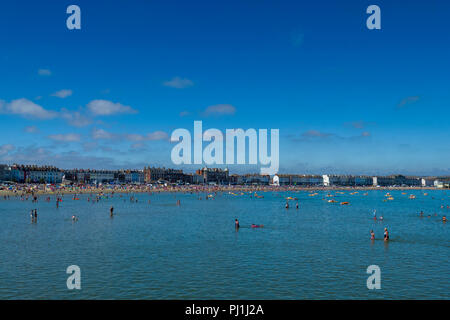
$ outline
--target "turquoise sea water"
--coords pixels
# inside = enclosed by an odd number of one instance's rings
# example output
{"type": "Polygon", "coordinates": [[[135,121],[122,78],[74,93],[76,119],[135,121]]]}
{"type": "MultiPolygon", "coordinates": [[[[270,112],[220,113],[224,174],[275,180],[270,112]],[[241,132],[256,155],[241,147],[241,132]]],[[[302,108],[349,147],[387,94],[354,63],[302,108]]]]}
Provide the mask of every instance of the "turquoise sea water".
{"type": "Polygon", "coordinates": [[[274,193],[266,192],[263,199],[251,198],[249,194],[237,196],[219,192],[214,200],[199,200],[197,194],[135,194],[138,202],[131,203],[128,195],[118,195],[93,204],[87,201],[88,195],[82,195],[76,202],[67,194],[57,210],[53,196],[48,203],[42,195],[37,203],[18,199],[0,200],[0,299],[450,299],[450,222],[442,223],[442,215],[450,216],[450,192],[443,190],[420,191],[391,191],[394,201],[384,201],[386,191],[377,190],[353,194],[334,194],[337,201],[349,201],[349,206],[326,202],[324,190],[312,198],[307,191],[274,193]],[[367,290],[367,267],[373,263],[381,268],[381,290],[367,290]],[[70,264],[81,267],[81,290],[68,290],[66,269],[70,264]],[[300,207],[297,211],[293,200],[289,210],[284,208],[286,196],[299,197],[300,207]],[[38,223],[30,223],[29,210],[38,208],[38,223]],[[384,227],[388,227],[391,239],[387,244],[382,240],[384,227]],[[385,217],[383,222],[373,220],[373,209],[385,217]],[[234,227],[234,218],[240,219],[241,228],[237,233],[234,227]],[[116,217],[109,218],[109,209],[113,205],[116,217]],[[249,228],[252,223],[265,225],[260,229],[249,228]],[[372,242],[369,233],[373,228],[377,239],[372,242]],[[77,223],[70,220],[74,213],[80,218],[77,223]],[[408,194],[416,194],[416,200],[408,199],[408,194]],[[418,215],[422,209],[425,213],[423,219],[418,215]]]}

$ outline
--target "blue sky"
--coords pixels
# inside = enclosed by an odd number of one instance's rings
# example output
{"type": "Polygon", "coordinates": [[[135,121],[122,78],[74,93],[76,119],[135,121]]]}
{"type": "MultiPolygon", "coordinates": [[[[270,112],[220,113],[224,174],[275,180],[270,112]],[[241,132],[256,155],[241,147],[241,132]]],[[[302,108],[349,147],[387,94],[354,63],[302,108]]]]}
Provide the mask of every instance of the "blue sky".
{"type": "MultiPolygon", "coordinates": [[[[203,128],[253,128],[280,129],[280,172],[313,173],[389,174],[394,173],[433,175],[450,174],[450,120],[450,57],[450,3],[446,1],[183,1],[18,1],[0,4],[0,112],[0,163],[25,163],[52,164],[64,168],[141,168],[145,165],[173,166],[169,157],[173,145],[167,138],[175,128],[193,129],[193,120],[203,120],[203,128]],[[81,30],[67,30],[66,25],[66,7],[76,3],[81,9],[81,30]],[[371,3],[381,7],[381,30],[368,30],[366,9],[371,3]]],[[[253,171],[250,167],[230,166],[235,172],[253,171]]],[[[187,166],[186,170],[194,170],[198,166],[187,166]]]]}

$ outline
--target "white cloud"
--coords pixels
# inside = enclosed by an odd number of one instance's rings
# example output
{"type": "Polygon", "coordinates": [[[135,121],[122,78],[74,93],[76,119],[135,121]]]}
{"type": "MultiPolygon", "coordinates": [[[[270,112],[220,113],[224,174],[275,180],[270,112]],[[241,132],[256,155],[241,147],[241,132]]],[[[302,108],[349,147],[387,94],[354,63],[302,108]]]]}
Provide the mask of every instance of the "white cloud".
{"type": "Polygon", "coordinates": [[[92,132],[92,138],[96,140],[104,139],[107,140],[115,138],[115,135],[106,131],[102,129],[94,129],[92,132]]]}
{"type": "Polygon", "coordinates": [[[135,143],[130,146],[131,150],[135,151],[138,150],[144,150],[146,149],[146,145],[142,143],[135,143]]]}
{"type": "Polygon", "coordinates": [[[406,106],[407,105],[412,104],[420,100],[420,96],[410,96],[401,100],[397,107],[401,108],[406,106]]]}
{"type": "Polygon", "coordinates": [[[207,107],[205,111],[204,110],[203,115],[208,116],[233,115],[236,111],[236,108],[233,106],[229,104],[218,104],[220,105],[215,105],[207,107]]]}
{"type": "Polygon", "coordinates": [[[106,100],[94,100],[90,102],[89,102],[87,106],[88,109],[95,115],[110,115],[122,113],[137,113],[137,111],[128,106],[125,106],[119,103],[114,103],[110,101],[106,100]]]}
{"type": "Polygon", "coordinates": [[[148,133],[147,135],[131,134],[127,134],[126,136],[126,139],[130,141],[148,141],[167,140],[168,138],[168,134],[162,131],[156,131],[152,133],[148,133]]]}
{"type": "Polygon", "coordinates": [[[39,69],[38,72],[39,75],[44,76],[49,76],[53,73],[48,69],[39,69]]]}
{"type": "Polygon", "coordinates": [[[35,126],[28,126],[24,128],[25,132],[30,133],[38,133],[39,131],[39,129],[35,126]]]}
{"type": "Polygon", "coordinates": [[[10,114],[18,115],[29,118],[46,119],[51,119],[56,117],[57,113],[53,111],[49,111],[29,100],[24,98],[14,100],[9,103],[0,102],[0,112],[10,114]]]}
{"type": "Polygon", "coordinates": [[[14,150],[15,148],[16,147],[10,144],[4,144],[6,145],[1,145],[0,148],[0,156],[2,156],[8,154],[9,152],[14,150]]]}
{"type": "Polygon", "coordinates": [[[51,95],[57,97],[61,98],[65,98],[71,96],[73,93],[73,91],[69,89],[63,89],[61,90],[56,92],[51,95]]]}
{"type": "Polygon", "coordinates": [[[49,135],[48,138],[55,141],[60,142],[75,142],[80,141],[80,135],[78,134],[68,133],[70,134],[61,134],[49,135]]]}
{"type": "Polygon", "coordinates": [[[168,139],[168,135],[164,132],[160,131],[155,131],[155,132],[147,134],[147,140],[163,140],[168,139]]]}
{"type": "Polygon", "coordinates": [[[163,82],[163,85],[169,87],[180,89],[190,87],[194,85],[193,81],[189,79],[185,78],[175,77],[171,79],[171,80],[163,82]]]}
{"type": "Polygon", "coordinates": [[[326,138],[334,135],[330,133],[327,133],[316,130],[310,130],[305,132],[301,135],[304,137],[311,138],[326,138]]]}
{"type": "Polygon", "coordinates": [[[70,111],[64,108],[62,109],[61,110],[61,117],[66,120],[69,124],[70,125],[76,127],[83,127],[88,125],[92,123],[92,120],[81,113],[82,112],[76,111],[70,111]]]}

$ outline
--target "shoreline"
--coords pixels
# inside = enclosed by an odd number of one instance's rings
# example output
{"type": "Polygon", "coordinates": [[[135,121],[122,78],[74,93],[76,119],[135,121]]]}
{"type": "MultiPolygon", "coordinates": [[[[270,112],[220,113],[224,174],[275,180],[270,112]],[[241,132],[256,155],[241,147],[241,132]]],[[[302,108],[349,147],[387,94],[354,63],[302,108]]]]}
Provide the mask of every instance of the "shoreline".
{"type": "Polygon", "coordinates": [[[8,196],[34,195],[55,195],[78,194],[91,194],[132,193],[199,193],[222,192],[280,192],[319,191],[360,191],[383,190],[399,190],[403,191],[412,190],[447,190],[442,188],[430,187],[371,187],[358,186],[354,187],[336,186],[325,187],[321,186],[230,186],[207,186],[197,185],[170,187],[155,187],[128,185],[114,188],[102,187],[75,187],[51,188],[39,189],[39,185],[28,186],[24,185],[19,185],[11,190],[0,190],[0,197],[8,196]]]}

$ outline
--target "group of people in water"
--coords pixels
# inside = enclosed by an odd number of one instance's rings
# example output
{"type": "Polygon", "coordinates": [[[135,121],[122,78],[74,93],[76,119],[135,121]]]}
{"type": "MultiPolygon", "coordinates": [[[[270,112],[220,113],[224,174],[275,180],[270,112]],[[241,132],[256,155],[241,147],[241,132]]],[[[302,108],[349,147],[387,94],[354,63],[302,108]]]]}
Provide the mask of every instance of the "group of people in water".
{"type": "MultiPolygon", "coordinates": [[[[384,241],[388,241],[389,239],[389,232],[387,228],[385,226],[384,231],[384,238],[383,236],[384,241]]],[[[373,230],[371,230],[370,232],[371,238],[370,238],[373,242],[375,239],[375,234],[373,230]]]]}
{"type": "MultiPolygon", "coordinates": [[[[288,209],[290,208],[289,202],[287,201],[286,200],[285,208],[288,209]]],[[[297,200],[296,205],[296,209],[299,209],[299,204],[297,200]]]]}
{"type": "MultiPolygon", "coordinates": [[[[265,226],[261,224],[251,224],[252,225],[249,227],[253,228],[262,228],[265,226]]],[[[235,222],[235,227],[236,231],[238,231],[240,227],[240,225],[238,220],[236,217],[235,222]]]]}
{"type": "MultiPolygon", "coordinates": [[[[447,220],[446,215],[443,215],[442,220],[443,222],[447,222],[447,220]]],[[[423,211],[420,212],[420,217],[422,218],[424,215],[423,211]]],[[[427,217],[430,218],[431,218],[431,214],[428,214],[427,217]]],[[[437,213],[434,213],[434,216],[437,216],[437,213]]],[[[443,207],[442,205],[441,208],[443,207]]]]}
{"type": "Polygon", "coordinates": [[[32,209],[30,213],[31,221],[33,223],[37,223],[38,214],[37,213],[37,209],[32,209]]]}

